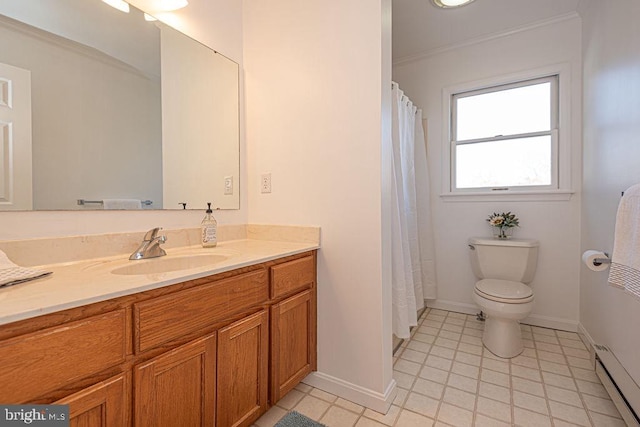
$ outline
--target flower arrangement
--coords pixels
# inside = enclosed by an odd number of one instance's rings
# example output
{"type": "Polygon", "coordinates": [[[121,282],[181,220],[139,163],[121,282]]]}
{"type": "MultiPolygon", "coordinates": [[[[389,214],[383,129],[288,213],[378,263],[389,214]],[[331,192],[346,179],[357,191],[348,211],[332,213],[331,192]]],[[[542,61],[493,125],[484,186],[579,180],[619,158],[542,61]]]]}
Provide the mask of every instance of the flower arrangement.
{"type": "Polygon", "coordinates": [[[491,214],[487,220],[491,226],[493,226],[495,231],[494,236],[500,239],[506,239],[510,238],[511,231],[510,229],[514,227],[519,227],[519,220],[516,215],[510,212],[502,213],[495,213],[491,214]]]}

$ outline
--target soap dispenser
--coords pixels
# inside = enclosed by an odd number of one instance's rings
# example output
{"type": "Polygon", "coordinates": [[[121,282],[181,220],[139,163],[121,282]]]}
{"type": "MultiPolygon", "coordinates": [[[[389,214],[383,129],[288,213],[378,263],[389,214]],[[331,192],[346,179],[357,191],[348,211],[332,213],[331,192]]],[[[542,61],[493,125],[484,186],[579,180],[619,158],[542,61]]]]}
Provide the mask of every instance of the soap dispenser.
{"type": "Polygon", "coordinates": [[[217,222],[212,214],[211,203],[207,203],[208,207],[204,218],[201,223],[201,242],[203,247],[215,247],[217,244],[217,222]]]}

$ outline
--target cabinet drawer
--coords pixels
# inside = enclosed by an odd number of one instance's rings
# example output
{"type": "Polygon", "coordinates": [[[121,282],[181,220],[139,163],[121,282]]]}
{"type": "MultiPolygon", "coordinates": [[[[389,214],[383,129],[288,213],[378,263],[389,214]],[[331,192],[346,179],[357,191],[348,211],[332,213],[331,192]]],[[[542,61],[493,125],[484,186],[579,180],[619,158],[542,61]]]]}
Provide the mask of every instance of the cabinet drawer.
{"type": "Polygon", "coordinates": [[[265,270],[258,270],[214,282],[142,302],[134,305],[135,325],[135,344],[137,352],[142,352],[162,344],[173,341],[183,336],[207,327],[245,309],[262,304],[268,300],[268,284],[265,270]]]}
{"type": "Polygon", "coordinates": [[[315,260],[313,256],[306,257],[272,266],[270,270],[271,278],[271,298],[276,298],[310,286],[315,282],[315,260]]]}
{"type": "Polygon", "coordinates": [[[123,362],[127,354],[126,311],[123,309],[17,337],[0,342],[0,384],[4,384],[0,389],[0,403],[23,403],[60,388],[77,379],[81,379],[123,362]]]}

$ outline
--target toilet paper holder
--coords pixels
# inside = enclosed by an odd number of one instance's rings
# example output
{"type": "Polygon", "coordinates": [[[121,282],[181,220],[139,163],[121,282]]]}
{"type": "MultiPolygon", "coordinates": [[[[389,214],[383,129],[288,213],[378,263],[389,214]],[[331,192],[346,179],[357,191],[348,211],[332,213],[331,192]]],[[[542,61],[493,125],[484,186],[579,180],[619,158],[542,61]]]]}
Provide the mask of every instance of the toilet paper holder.
{"type": "Polygon", "coordinates": [[[604,253],[607,257],[608,258],[597,258],[593,259],[593,263],[596,267],[597,266],[604,264],[609,264],[611,263],[611,259],[609,257],[608,253],[604,253]]]}

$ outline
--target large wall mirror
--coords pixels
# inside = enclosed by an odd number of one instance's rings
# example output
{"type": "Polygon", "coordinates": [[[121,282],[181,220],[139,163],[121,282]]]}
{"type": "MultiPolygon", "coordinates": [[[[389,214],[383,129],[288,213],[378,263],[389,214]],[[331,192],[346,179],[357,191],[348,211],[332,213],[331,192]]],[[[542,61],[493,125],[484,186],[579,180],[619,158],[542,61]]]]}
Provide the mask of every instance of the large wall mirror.
{"type": "Polygon", "coordinates": [[[142,209],[176,209],[205,208],[207,202],[220,209],[239,209],[239,69],[236,63],[131,6],[127,14],[99,0],[0,0],[0,210],[86,210],[112,208],[135,208],[139,199],[142,209]]]}

